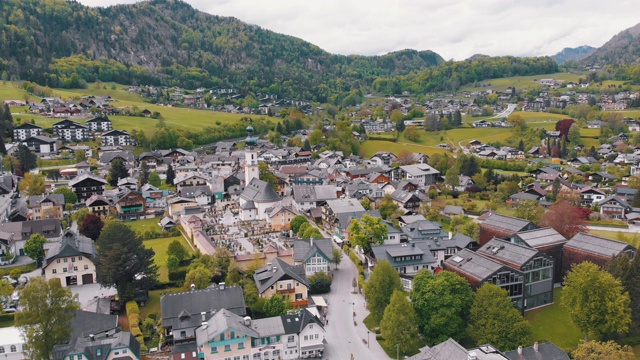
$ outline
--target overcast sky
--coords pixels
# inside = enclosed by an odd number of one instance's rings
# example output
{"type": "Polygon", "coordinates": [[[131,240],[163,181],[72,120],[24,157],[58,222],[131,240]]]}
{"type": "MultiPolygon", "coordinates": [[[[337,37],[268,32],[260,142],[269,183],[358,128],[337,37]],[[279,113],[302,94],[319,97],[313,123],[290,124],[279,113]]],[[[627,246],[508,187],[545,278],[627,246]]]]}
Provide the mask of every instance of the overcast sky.
{"type": "MultiPolygon", "coordinates": [[[[314,44],[327,51],[340,54],[378,55],[401,49],[433,50],[446,59],[461,60],[475,54],[529,56],[552,55],[567,47],[586,45],[599,47],[617,33],[640,22],[637,0],[388,0],[185,0],[197,9],[214,15],[231,16],[276,32],[296,36],[314,44]]],[[[104,6],[121,3],[132,3],[138,0],[78,0],[85,5],[104,6]]]]}

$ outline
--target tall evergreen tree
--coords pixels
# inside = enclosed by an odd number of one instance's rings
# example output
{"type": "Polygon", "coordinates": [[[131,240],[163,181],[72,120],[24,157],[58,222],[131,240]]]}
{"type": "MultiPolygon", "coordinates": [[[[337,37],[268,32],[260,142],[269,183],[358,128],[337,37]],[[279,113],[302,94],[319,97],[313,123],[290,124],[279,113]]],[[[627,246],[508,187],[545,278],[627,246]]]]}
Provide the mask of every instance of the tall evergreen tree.
{"type": "Polygon", "coordinates": [[[129,174],[124,162],[121,158],[117,158],[112,161],[109,176],[109,184],[114,187],[118,185],[117,184],[119,179],[126,178],[129,174]]]}
{"type": "Polygon", "coordinates": [[[19,176],[37,167],[37,156],[31,152],[27,146],[21,143],[18,147],[18,152],[17,156],[19,165],[18,166],[19,176]]]}
{"type": "Polygon", "coordinates": [[[140,187],[148,183],[149,179],[150,170],[148,165],[146,162],[142,162],[140,166],[140,181],[139,185],[140,187]]]}
{"type": "Polygon", "coordinates": [[[170,164],[169,164],[167,169],[165,183],[172,186],[174,185],[175,173],[175,172],[172,165],[170,164]]]}

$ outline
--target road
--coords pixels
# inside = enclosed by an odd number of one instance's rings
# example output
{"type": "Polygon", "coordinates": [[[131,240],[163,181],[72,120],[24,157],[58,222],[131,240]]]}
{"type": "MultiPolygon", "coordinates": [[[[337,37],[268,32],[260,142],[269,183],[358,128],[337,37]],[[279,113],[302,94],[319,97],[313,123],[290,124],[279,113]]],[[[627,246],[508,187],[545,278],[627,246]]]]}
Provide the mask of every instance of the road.
{"type": "MultiPolygon", "coordinates": [[[[516,109],[517,105],[518,104],[507,104],[507,109],[500,113],[491,117],[484,119],[485,120],[501,118],[506,118],[516,109]]],[[[463,152],[466,155],[470,153],[470,150],[466,147],[462,145],[462,142],[472,139],[464,139],[458,142],[458,146],[463,152]]]]}
{"type": "Polygon", "coordinates": [[[634,233],[640,233],[640,226],[634,225],[629,225],[629,228],[618,228],[614,227],[598,226],[594,226],[588,225],[587,228],[589,230],[609,231],[613,232],[634,233]]]}

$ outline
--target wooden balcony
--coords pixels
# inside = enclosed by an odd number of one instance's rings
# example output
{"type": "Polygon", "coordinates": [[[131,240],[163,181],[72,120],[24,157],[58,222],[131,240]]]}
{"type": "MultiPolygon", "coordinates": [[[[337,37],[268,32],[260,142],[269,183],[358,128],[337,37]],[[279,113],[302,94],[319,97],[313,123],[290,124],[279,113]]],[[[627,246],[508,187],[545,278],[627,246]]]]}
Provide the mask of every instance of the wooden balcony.
{"type": "Polygon", "coordinates": [[[277,289],[276,292],[278,294],[290,294],[295,292],[295,289],[291,288],[293,289],[277,289]]]}
{"type": "Polygon", "coordinates": [[[291,306],[296,307],[306,307],[308,304],[308,300],[306,299],[302,300],[294,301],[291,302],[291,306]]]}

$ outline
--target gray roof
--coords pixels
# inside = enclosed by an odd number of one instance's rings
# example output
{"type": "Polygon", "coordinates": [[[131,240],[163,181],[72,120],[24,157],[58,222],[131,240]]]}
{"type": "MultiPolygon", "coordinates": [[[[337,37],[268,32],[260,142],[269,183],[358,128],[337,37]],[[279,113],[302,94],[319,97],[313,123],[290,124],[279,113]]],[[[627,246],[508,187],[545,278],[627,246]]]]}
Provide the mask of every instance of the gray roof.
{"type": "Polygon", "coordinates": [[[519,265],[521,267],[541,252],[531,248],[495,238],[493,238],[477,250],[477,253],[496,259],[504,263],[510,263],[519,265]]]}
{"type": "Polygon", "coordinates": [[[448,234],[442,230],[442,226],[438,223],[433,221],[427,220],[418,220],[404,226],[401,230],[407,235],[410,240],[442,239],[447,238],[448,234]]]}
{"type": "Polygon", "coordinates": [[[507,230],[517,232],[523,229],[528,226],[530,222],[526,220],[494,213],[481,223],[484,225],[491,226],[493,227],[507,230]]]}
{"type": "Polygon", "coordinates": [[[327,260],[331,261],[333,258],[333,247],[331,239],[313,239],[313,245],[311,245],[311,240],[302,239],[294,241],[293,258],[295,262],[304,262],[312,256],[317,252],[321,253],[327,260]]]}
{"type": "Polygon", "coordinates": [[[114,158],[119,157],[123,158],[125,162],[133,162],[135,159],[135,157],[131,151],[127,150],[125,151],[111,151],[105,152],[100,156],[99,161],[101,164],[105,164],[110,163],[114,158]]]}
{"type": "Polygon", "coordinates": [[[28,200],[29,204],[29,207],[38,207],[44,201],[48,199],[49,200],[53,202],[54,204],[59,205],[64,204],[64,195],[62,194],[47,194],[49,195],[41,194],[43,195],[38,195],[30,196],[28,200]]]}
{"type": "Polygon", "coordinates": [[[439,344],[437,344],[432,347],[427,346],[421,349],[419,353],[406,359],[408,360],[466,360],[468,354],[467,350],[450,337],[449,339],[439,344]]]}
{"type": "Polygon", "coordinates": [[[232,286],[226,287],[221,291],[219,287],[213,286],[205,289],[165,295],[160,298],[161,305],[162,323],[163,328],[170,328],[175,329],[198,326],[202,323],[201,313],[206,312],[205,317],[210,317],[217,311],[221,309],[226,309],[241,316],[246,315],[246,310],[242,288],[238,286],[232,286]]]}
{"type": "Polygon", "coordinates": [[[548,227],[546,228],[536,229],[532,230],[524,231],[516,233],[515,235],[529,246],[533,248],[541,247],[546,246],[563,243],[567,241],[567,239],[555,230],[552,228],[548,227]]]}
{"type": "Polygon", "coordinates": [[[240,196],[242,198],[248,201],[250,200],[258,203],[273,202],[280,200],[279,196],[267,182],[260,180],[254,177],[244,189],[240,196]]]}
{"type": "Polygon", "coordinates": [[[109,337],[91,339],[87,337],[72,338],[69,344],[61,345],[56,345],[53,350],[53,360],[63,360],[66,355],[75,354],[83,354],[90,360],[106,360],[112,348],[117,348],[128,347],[134,353],[136,358],[140,358],[140,344],[130,332],[118,332],[109,337]],[[101,349],[101,356],[96,356],[96,349],[101,349]]]}
{"type": "Polygon", "coordinates": [[[427,175],[432,174],[439,174],[440,172],[432,167],[426,164],[417,164],[413,165],[410,165],[400,166],[400,168],[409,174],[413,176],[427,175]]]}
{"type": "Polygon", "coordinates": [[[87,337],[91,334],[96,335],[103,334],[118,328],[118,315],[100,314],[92,312],[79,310],[75,310],[71,325],[73,333],[71,338],[83,337],[87,337]]]}
{"type": "Polygon", "coordinates": [[[624,251],[635,248],[626,243],[614,240],[604,238],[584,233],[578,233],[564,245],[564,248],[570,247],[593,253],[609,257],[613,257],[618,255],[624,251]]]}
{"type": "Polygon", "coordinates": [[[245,334],[252,337],[260,337],[257,332],[245,325],[243,317],[225,309],[219,309],[212,317],[207,320],[207,326],[202,326],[196,329],[196,339],[198,346],[202,345],[212,339],[213,337],[227,329],[232,329],[237,332],[245,334]]]}
{"type": "Polygon", "coordinates": [[[285,332],[281,316],[259,319],[252,320],[250,325],[251,329],[255,331],[262,337],[282,335],[286,333],[285,332]]]}
{"type": "Polygon", "coordinates": [[[536,360],[540,359],[549,360],[569,360],[570,358],[564,351],[552,343],[548,342],[538,344],[538,351],[534,350],[533,346],[525,347],[522,350],[522,354],[518,354],[518,349],[507,351],[504,353],[507,358],[511,360],[536,360]]]}
{"type": "Polygon", "coordinates": [[[86,179],[91,179],[102,183],[106,185],[107,181],[104,179],[95,175],[88,173],[79,176],[75,178],[68,183],[69,186],[72,187],[86,179]]]}
{"type": "Polygon", "coordinates": [[[462,206],[446,205],[443,210],[443,213],[446,214],[455,214],[453,215],[463,214],[464,212],[464,210],[462,206]]]}
{"type": "Polygon", "coordinates": [[[62,236],[61,241],[48,243],[46,248],[48,249],[44,267],[48,266],[55,259],[73,256],[84,256],[91,260],[92,260],[96,253],[96,245],[91,239],[77,234],[69,230],[62,236]]]}
{"type": "Polygon", "coordinates": [[[335,200],[327,200],[327,205],[336,215],[346,213],[364,212],[365,210],[359,201],[352,199],[337,199],[335,200]]]}
{"type": "Polygon", "coordinates": [[[298,314],[293,314],[285,315],[281,317],[283,326],[286,334],[299,334],[308,324],[312,322],[317,324],[324,329],[324,326],[320,320],[306,309],[302,309],[298,314]]]}
{"type": "Polygon", "coordinates": [[[261,294],[277,282],[281,280],[292,279],[297,281],[308,287],[309,283],[306,277],[304,267],[301,265],[292,265],[288,264],[279,258],[274,258],[273,263],[257,270],[254,275],[254,279],[259,293],[261,294]]]}
{"type": "Polygon", "coordinates": [[[387,260],[393,267],[435,264],[437,261],[432,254],[428,243],[423,241],[409,243],[380,245],[372,246],[371,249],[376,261],[387,260]],[[394,257],[403,256],[409,256],[412,255],[422,255],[422,259],[404,261],[397,263],[394,261],[394,257]]]}
{"type": "Polygon", "coordinates": [[[508,266],[467,249],[463,249],[455,254],[455,255],[445,260],[445,263],[458,271],[466,274],[480,281],[483,281],[502,269],[508,266]]]}
{"type": "Polygon", "coordinates": [[[12,233],[15,241],[28,239],[33,233],[39,233],[49,239],[60,237],[62,229],[60,220],[55,219],[45,219],[41,220],[34,220],[18,222],[9,222],[0,224],[0,232],[12,233]]]}

